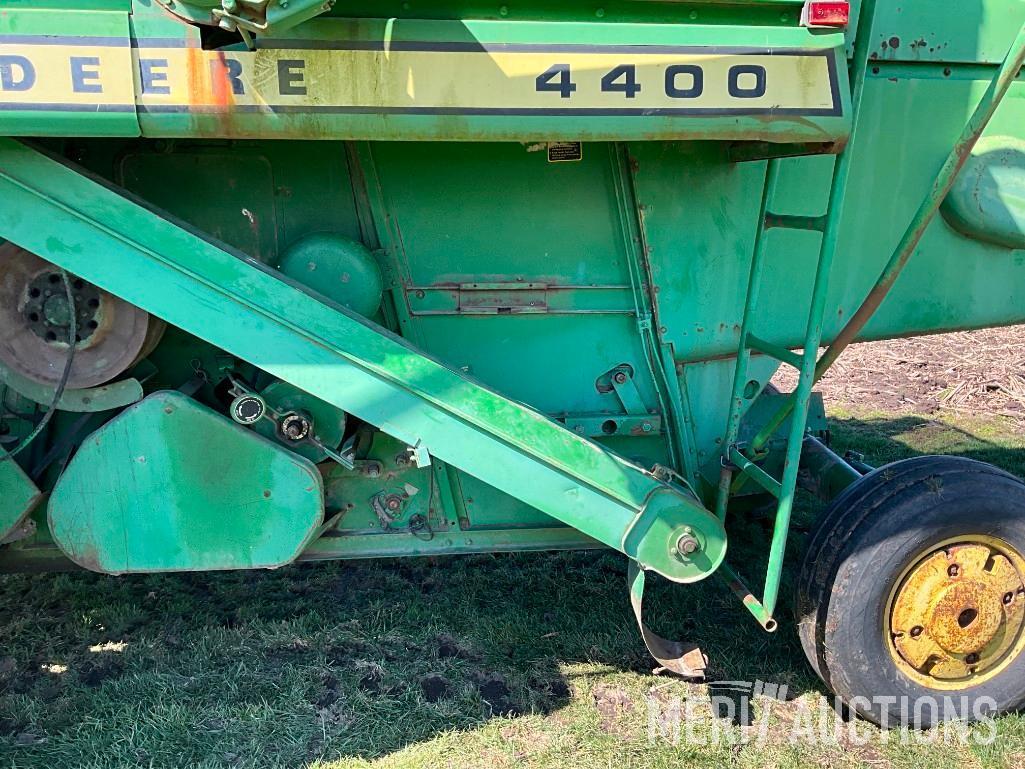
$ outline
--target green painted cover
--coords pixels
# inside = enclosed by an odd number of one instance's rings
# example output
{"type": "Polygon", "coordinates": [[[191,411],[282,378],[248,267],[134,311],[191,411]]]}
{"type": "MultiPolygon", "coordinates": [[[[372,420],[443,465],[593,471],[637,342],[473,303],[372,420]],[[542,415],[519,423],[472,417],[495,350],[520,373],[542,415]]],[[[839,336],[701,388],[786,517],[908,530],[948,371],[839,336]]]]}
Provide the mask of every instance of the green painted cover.
{"type": "Polygon", "coordinates": [[[129,409],[87,438],[54,489],[47,509],[52,537],[73,562],[88,569],[111,573],[207,570],[279,567],[295,560],[324,518],[322,481],[313,463],[276,445],[177,392],[157,392],[129,409]]]}
{"type": "Polygon", "coordinates": [[[0,498],[3,502],[0,506],[0,542],[10,535],[33,508],[40,495],[40,491],[32,481],[8,453],[0,448],[0,498]]]}

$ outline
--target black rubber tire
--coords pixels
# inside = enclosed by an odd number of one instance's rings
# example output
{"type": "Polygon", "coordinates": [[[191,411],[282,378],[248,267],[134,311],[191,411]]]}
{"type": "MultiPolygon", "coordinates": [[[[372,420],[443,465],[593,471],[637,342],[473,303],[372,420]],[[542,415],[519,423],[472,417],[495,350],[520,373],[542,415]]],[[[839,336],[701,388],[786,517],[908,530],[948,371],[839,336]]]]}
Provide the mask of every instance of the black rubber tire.
{"type": "Polygon", "coordinates": [[[927,688],[900,672],[890,653],[882,630],[887,601],[897,579],[925,550],[953,538],[975,534],[999,538],[1025,554],[1025,482],[993,466],[960,457],[925,456],[897,462],[874,471],[845,489],[817,520],[810,533],[796,589],[795,610],[801,643],[814,671],[854,712],[880,725],[927,728],[948,716],[970,721],[1025,705],[1025,653],[1021,654],[1000,673],[972,688],[947,691],[927,688]],[[948,710],[924,707],[916,713],[915,704],[920,697],[930,697],[948,710]],[[884,697],[897,697],[895,704],[879,700],[884,697]]]}

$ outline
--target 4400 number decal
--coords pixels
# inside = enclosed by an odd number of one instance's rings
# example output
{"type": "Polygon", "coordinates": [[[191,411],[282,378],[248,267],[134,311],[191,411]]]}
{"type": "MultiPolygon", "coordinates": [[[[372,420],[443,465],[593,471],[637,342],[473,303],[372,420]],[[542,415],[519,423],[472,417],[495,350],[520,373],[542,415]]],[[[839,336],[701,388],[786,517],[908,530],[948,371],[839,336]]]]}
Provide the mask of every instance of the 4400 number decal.
{"type": "Polygon", "coordinates": [[[0,108],[84,111],[333,113],[342,114],[504,115],[778,115],[842,116],[836,49],[753,49],[654,45],[504,44],[391,41],[269,41],[254,51],[211,51],[192,46],[192,41],[73,37],[33,40],[30,36],[0,37],[0,108]]]}
{"type": "MultiPolygon", "coordinates": [[[[697,64],[671,64],[664,67],[664,96],[673,99],[697,99],[703,96],[705,91],[705,68],[697,64]]],[[[727,76],[727,90],[730,97],[744,100],[765,98],[768,88],[768,69],[762,64],[737,64],[730,67],[727,76]]],[[[620,64],[600,77],[600,90],[605,93],[621,93],[628,99],[636,98],[642,87],[637,77],[637,64],[620,64]]],[[[536,91],[557,92],[564,98],[570,98],[577,89],[577,84],[573,82],[570,65],[557,63],[536,78],[536,91]]]]}

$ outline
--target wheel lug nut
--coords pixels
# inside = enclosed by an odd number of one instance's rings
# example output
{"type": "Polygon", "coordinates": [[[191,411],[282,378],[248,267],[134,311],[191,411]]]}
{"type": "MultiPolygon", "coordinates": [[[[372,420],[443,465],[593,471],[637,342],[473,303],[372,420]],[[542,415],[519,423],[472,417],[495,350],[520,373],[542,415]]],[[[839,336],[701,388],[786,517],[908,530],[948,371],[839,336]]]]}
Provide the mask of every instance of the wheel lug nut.
{"type": "Polygon", "coordinates": [[[965,663],[971,665],[978,663],[979,659],[979,655],[976,653],[969,653],[965,658],[965,663]]]}
{"type": "Polygon", "coordinates": [[[1008,605],[1012,603],[1014,598],[1014,592],[1009,592],[1004,594],[1003,599],[1003,604],[1008,605]]]}
{"type": "Polygon", "coordinates": [[[960,573],[960,567],[956,564],[954,564],[949,567],[947,571],[949,576],[953,578],[958,577],[960,573]]]}
{"type": "Polygon", "coordinates": [[[910,631],[910,635],[912,638],[916,638],[920,636],[924,629],[920,626],[913,626],[910,631]]]}

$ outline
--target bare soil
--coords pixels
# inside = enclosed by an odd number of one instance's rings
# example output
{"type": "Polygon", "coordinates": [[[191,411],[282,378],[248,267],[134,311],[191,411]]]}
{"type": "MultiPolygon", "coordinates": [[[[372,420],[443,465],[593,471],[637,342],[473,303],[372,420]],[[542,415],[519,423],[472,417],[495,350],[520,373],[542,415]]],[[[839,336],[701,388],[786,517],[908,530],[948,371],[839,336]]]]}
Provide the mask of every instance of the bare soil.
{"type": "MultiPolygon", "coordinates": [[[[848,349],[815,388],[824,394],[827,404],[854,406],[861,409],[922,414],[943,412],[976,416],[1025,417],[1025,325],[859,344],[848,349]]],[[[788,391],[794,387],[797,374],[785,366],[773,381],[781,390],[788,391]]]]}

